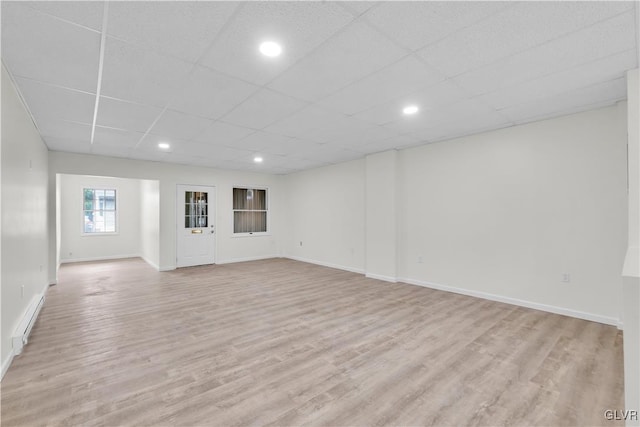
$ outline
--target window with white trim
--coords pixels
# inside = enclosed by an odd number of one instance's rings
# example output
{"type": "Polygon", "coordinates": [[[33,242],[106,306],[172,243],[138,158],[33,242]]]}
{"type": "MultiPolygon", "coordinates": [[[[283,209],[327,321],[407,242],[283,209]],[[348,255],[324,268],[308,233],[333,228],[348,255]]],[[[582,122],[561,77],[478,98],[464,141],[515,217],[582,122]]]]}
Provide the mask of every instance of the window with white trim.
{"type": "Polygon", "coordinates": [[[235,187],[233,191],[234,234],[249,234],[266,233],[268,230],[268,210],[267,189],[241,188],[235,187]]]}
{"type": "Polygon", "coordinates": [[[115,189],[91,188],[83,188],[83,234],[96,234],[117,233],[117,198],[115,189]]]}

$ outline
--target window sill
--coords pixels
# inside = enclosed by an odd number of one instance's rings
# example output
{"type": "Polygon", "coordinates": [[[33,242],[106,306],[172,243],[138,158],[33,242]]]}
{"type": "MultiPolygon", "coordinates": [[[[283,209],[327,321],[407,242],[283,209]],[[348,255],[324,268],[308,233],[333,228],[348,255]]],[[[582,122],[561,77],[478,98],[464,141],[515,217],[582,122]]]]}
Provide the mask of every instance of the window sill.
{"type": "Polygon", "coordinates": [[[235,233],[230,236],[233,238],[252,237],[271,236],[271,232],[260,232],[258,233],[235,233]]]}
{"type": "Polygon", "coordinates": [[[97,232],[95,233],[81,233],[81,236],[84,237],[90,237],[109,236],[115,236],[119,235],[119,232],[97,232]]]}

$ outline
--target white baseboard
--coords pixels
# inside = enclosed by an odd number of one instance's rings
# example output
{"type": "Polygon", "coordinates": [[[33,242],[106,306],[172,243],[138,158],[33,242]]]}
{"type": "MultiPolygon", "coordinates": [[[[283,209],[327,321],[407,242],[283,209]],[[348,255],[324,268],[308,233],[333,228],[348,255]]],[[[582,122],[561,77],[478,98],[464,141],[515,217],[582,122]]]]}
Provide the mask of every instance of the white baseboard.
{"type": "MultiPolygon", "coordinates": [[[[12,347],[7,357],[3,360],[1,365],[0,380],[1,381],[4,376],[9,368],[15,356],[14,350],[12,347]]],[[[46,302],[46,295],[48,291],[48,290],[51,285],[47,283],[43,286],[41,294],[42,293],[45,297],[45,304],[46,302]]],[[[37,322],[37,317],[36,320],[37,322]]]]}
{"type": "Polygon", "coordinates": [[[609,325],[615,326],[621,329],[622,325],[618,318],[609,317],[580,311],[567,308],[538,303],[514,298],[477,291],[454,287],[425,281],[406,278],[399,278],[398,282],[430,288],[475,297],[509,304],[572,317],[596,322],[609,325]]]}
{"type": "Polygon", "coordinates": [[[1,371],[0,382],[2,378],[3,378],[11,364],[15,356],[12,347],[9,354],[2,363],[1,367],[1,371]]]}
{"type": "Polygon", "coordinates": [[[234,258],[223,260],[218,260],[214,263],[216,264],[228,264],[242,262],[254,261],[268,259],[277,258],[280,256],[276,255],[268,255],[264,256],[248,257],[238,258],[234,258]]]}
{"type": "Polygon", "coordinates": [[[374,279],[388,282],[397,283],[397,278],[389,276],[381,275],[371,273],[367,273],[364,275],[368,278],[370,278],[374,279]]]}
{"type": "Polygon", "coordinates": [[[356,268],[339,265],[315,260],[308,259],[300,257],[294,256],[283,255],[282,258],[284,258],[313,264],[327,267],[332,268],[343,270],[355,273],[364,274],[364,270],[356,268]]]}
{"type": "Polygon", "coordinates": [[[68,259],[64,259],[60,261],[61,264],[81,262],[103,261],[108,260],[124,259],[133,258],[142,258],[141,254],[125,254],[123,255],[102,256],[100,257],[78,258],[68,259]]]}
{"type": "Polygon", "coordinates": [[[158,271],[160,271],[160,267],[156,264],[152,262],[147,258],[141,255],[140,258],[142,258],[145,262],[158,271]]]}

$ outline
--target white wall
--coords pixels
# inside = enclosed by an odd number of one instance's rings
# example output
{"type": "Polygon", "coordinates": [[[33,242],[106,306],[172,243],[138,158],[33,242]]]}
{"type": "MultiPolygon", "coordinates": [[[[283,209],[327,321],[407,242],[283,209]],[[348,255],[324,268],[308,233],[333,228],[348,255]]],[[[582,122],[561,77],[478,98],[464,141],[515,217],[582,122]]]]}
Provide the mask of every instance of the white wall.
{"type": "MultiPolygon", "coordinates": [[[[640,261],[640,201],[640,92],[639,73],[637,69],[627,72],[627,81],[628,89],[627,93],[628,103],[627,125],[628,133],[628,162],[627,166],[629,179],[628,188],[628,246],[622,274],[623,278],[624,343],[625,383],[625,408],[630,409],[640,409],[640,261]]],[[[627,420],[626,425],[640,426],[640,420],[627,420]]]]}
{"type": "Polygon", "coordinates": [[[616,324],[620,313],[620,269],[626,247],[626,108],[622,105],[610,107],[401,151],[399,185],[404,189],[400,201],[402,262],[399,267],[401,277],[560,308],[616,324]],[[563,272],[570,274],[570,283],[562,283],[563,272]],[[423,263],[416,262],[421,255],[423,263]]]}
{"type": "Polygon", "coordinates": [[[145,261],[159,270],[160,242],[160,214],[159,191],[159,182],[155,180],[140,180],[140,245],[141,255],[145,261]]]}
{"type": "Polygon", "coordinates": [[[140,184],[139,180],[105,177],[61,174],[59,178],[60,182],[60,259],[61,263],[103,259],[141,256],[140,184]],[[116,190],[117,204],[117,234],[83,234],[84,219],[83,214],[83,188],[107,188],[116,190]]]}
{"type": "Polygon", "coordinates": [[[366,232],[366,273],[368,277],[391,281],[395,281],[397,276],[397,223],[398,201],[396,196],[397,188],[397,151],[392,150],[384,152],[366,156],[366,208],[365,212],[366,232]]]}
{"type": "Polygon", "coordinates": [[[1,148],[2,152],[1,165],[1,243],[2,247],[1,294],[1,347],[2,374],[7,368],[12,356],[11,336],[35,295],[45,292],[48,285],[47,275],[48,263],[47,197],[47,163],[48,151],[18,95],[3,65],[2,67],[1,148]]]}
{"type": "Polygon", "coordinates": [[[620,315],[621,269],[626,247],[626,103],[615,106],[400,151],[396,154],[381,153],[364,159],[288,175],[286,179],[287,209],[285,255],[322,264],[338,266],[376,276],[392,274],[395,260],[399,280],[522,304],[617,325],[620,315]],[[562,283],[563,273],[570,274],[570,283],[562,283]],[[397,168],[396,189],[388,188],[392,183],[397,168]],[[388,248],[398,248],[394,253],[386,253],[388,248]],[[395,214],[398,221],[386,218],[395,214]],[[365,235],[364,223],[370,225],[365,235]],[[365,265],[363,253],[369,254],[365,265]]]}
{"type": "Polygon", "coordinates": [[[283,250],[284,256],[364,273],[365,253],[365,160],[361,159],[344,163],[296,173],[286,176],[286,234],[283,250]]]}
{"type": "MultiPolygon", "coordinates": [[[[282,221],[281,206],[281,185],[282,177],[266,174],[219,170],[215,169],[174,164],[59,152],[50,152],[49,157],[49,174],[52,180],[56,173],[67,174],[109,176],[124,178],[157,180],[159,184],[160,227],[159,246],[159,266],[161,270],[174,269],[176,264],[176,209],[175,204],[177,184],[207,185],[216,187],[216,263],[279,256],[278,237],[282,221]],[[234,186],[256,186],[269,188],[270,234],[266,235],[246,237],[233,237],[232,190],[234,186]]],[[[55,207],[52,203],[49,208],[50,221],[55,224],[55,207]]],[[[50,253],[55,260],[55,249],[54,234],[51,234],[50,253]]],[[[56,272],[55,268],[51,268],[49,273],[51,278],[55,281],[56,272]]],[[[55,194],[55,184],[49,185],[50,194],[55,194]]]]}

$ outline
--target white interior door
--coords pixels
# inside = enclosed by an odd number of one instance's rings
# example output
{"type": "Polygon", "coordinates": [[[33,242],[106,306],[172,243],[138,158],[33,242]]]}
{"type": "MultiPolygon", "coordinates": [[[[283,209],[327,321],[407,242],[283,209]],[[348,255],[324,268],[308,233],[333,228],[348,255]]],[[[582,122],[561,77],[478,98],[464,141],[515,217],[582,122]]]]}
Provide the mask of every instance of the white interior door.
{"type": "Polygon", "coordinates": [[[177,185],[177,252],[177,258],[176,263],[177,267],[182,267],[209,264],[215,263],[215,188],[206,186],[177,185]]]}

